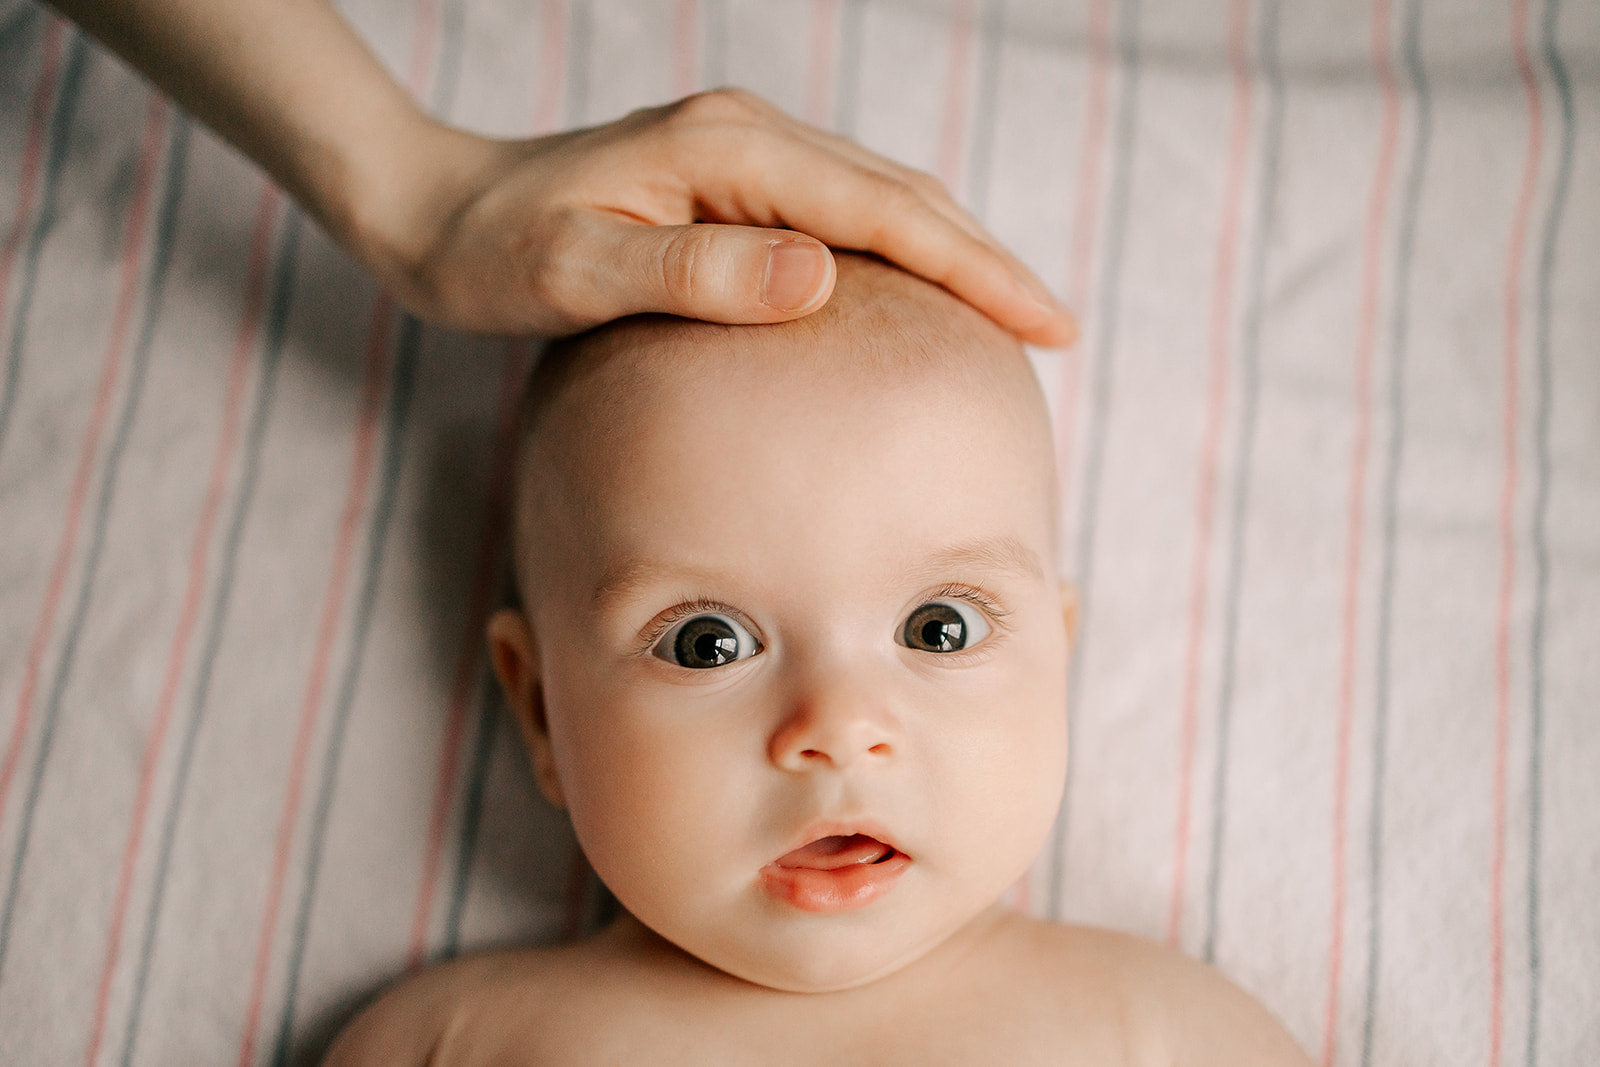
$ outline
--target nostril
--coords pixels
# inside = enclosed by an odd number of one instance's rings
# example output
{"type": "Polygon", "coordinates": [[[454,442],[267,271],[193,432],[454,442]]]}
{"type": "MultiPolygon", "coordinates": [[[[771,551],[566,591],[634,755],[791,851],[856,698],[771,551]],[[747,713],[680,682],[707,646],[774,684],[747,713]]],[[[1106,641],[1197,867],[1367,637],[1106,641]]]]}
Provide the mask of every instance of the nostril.
{"type": "Polygon", "coordinates": [[[869,754],[884,756],[890,754],[890,746],[886,743],[877,743],[868,750],[869,754]]]}
{"type": "Polygon", "coordinates": [[[818,750],[810,748],[803,750],[800,754],[803,759],[814,759],[818,758],[823,754],[818,750]]]}

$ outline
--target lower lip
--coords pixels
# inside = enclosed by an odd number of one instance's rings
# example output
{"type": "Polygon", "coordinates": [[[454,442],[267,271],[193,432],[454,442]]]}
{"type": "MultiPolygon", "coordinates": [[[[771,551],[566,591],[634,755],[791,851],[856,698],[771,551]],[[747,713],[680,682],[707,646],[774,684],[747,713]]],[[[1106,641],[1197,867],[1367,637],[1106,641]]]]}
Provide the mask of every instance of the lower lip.
{"type": "Polygon", "coordinates": [[[761,870],[761,886],[774,899],[807,912],[829,914],[861,909],[886,894],[910,865],[911,858],[897,851],[882,861],[830,869],[787,867],[771,864],[761,870]]]}

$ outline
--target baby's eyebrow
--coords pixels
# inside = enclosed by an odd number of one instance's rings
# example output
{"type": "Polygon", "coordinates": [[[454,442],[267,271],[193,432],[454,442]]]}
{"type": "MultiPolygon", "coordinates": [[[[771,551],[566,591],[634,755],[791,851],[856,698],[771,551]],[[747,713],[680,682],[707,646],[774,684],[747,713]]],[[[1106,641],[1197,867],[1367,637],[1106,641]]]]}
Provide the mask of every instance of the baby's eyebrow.
{"type": "MultiPolygon", "coordinates": [[[[1042,580],[1044,572],[1039,554],[1012,534],[957,543],[912,560],[906,570],[906,576],[933,581],[952,571],[975,570],[1006,574],[1032,581],[1042,580]]],[[[715,572],[692,567],[669,565],[657,560],[634,558],[607,569],[594,591],[591,601],[598,607],[627,596],[640,588],[654,584],[666,578],[712,583],[718,576],[715,572]]]]}
{"type": "Polygon", "coordinates": [[[653,559],[633,558],[614,566],[605,571],[592,596],[592,602],[598,607],[615,600],[624,599],[637,590],[668,578],[707,583],[718,576],[713,572],[691,567],[670,565],[653,559]]]}
{"type": "Polygon", "coordinates": [[[1037,553],[1020,539],[1009,534],[995,537],[979,539],[961,543],[939,550],[914,562],[916,572],[928,571],[933,572],[970,568],[1006,573],[1029,580],[1041,580],[1044,575],[1042,563],[1037,553]]]}

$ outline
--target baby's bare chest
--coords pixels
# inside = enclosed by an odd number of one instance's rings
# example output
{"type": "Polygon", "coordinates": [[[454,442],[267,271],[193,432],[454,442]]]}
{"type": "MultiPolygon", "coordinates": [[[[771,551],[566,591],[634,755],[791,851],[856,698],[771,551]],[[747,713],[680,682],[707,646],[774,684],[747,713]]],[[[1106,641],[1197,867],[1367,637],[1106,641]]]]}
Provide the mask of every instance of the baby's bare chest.
{"type": "Polygon", "coordinates": [[[885,1005],[877,1010],[817,1011],[812,1005],[785,1014],[765,1005],[698,1005],[669,1012],[635,1004],[631,1012],[622,1006],[602,1025],[568,1028],[557,1043],[540,1042],[540,1053],[526,1063],[584,1066],[591,1064],[707,1065],[785,1067],[825,1063],[842,1067],[896,1067],[1093,1064],[1097,1067],[1145,1067],[1157,1063],[1143,1035],[1129,1031],[1117,1012],[1095,1013],[1050,1005],[1041,998],[1015,997],[1008,1003],[1000,998],[977,996],[969,1000],[916,1005],[885,1005]]]}

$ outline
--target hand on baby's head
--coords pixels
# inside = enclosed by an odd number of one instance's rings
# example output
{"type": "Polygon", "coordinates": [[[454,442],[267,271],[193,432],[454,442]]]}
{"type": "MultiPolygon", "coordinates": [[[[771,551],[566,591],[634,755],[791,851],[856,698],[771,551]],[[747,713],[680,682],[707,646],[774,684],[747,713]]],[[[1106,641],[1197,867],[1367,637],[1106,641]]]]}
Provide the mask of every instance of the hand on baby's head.
{"type": "Polygon", "coordinates": [[[1070,613],[1054,568],[1054,478],[1047,415],[1029,364],[1014,339],[946,292],[871,259],[842,256],[834,299],[813,317],[775,326],[727,327],[660,318],[624,320],[556,346],[536,372],[528,407],[516,501],[515,553],[523,611],[498,615],[491,628],[496,663],[521,721],[543,792],[568,811],[590,863],[631,914],[680,948],[737,977],[786,990],[848,989],[905,967],[985,911],[1026,870],[1054,819],[1066,766],[1065,674],[1070,613]]]}

